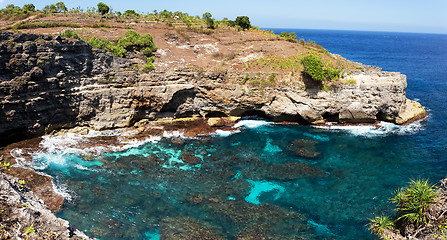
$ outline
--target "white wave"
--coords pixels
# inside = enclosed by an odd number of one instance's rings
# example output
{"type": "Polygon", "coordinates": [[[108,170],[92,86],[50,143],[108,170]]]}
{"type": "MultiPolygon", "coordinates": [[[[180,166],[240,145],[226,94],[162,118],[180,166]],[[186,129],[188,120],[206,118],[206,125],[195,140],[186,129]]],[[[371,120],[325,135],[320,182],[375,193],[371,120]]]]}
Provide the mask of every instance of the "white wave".
{"type": "Polygon", "coordinates": [[[67,185],[63,184],[56,185],[54,182],[55,181],[52,181],[53,189],[55,192],[63,196],[64,200],[69,201],[73,200],[72,199],[72,192],[67,185]]]}
{"type": "Polygon", "coordinates": [[[263,126],[272,124],[273,123],[263,120],[242,120],[235,124],[235,127],[255,128],[257,128],[263,126]]]}
{"type": "Polygon", "coordinates": [[[167,131],[163,132],[163,137],[166,138],[186,138],[184,134],[182,132],[178,131],[172,131],[170,132],[167,131]]]}
{"type": "Polygon", "coordinates": [[[25,169],[29,165],[25,158],[23,156],[23,149],[15,148],[10,151],[11,156],[16,160],[16,162],[15,166],[18,167],[25,167],[25,169]]]}
{"type": "Polygon", "coordinates": [[[161,136],[154,136],[156,137],[152,137],[146,138],[142,140],[130,139],[132,140],[126,140],[120,139],[120,143],[124,145],[122,146],[112,146],[107,150],[117,151],[121,151],[126,150],[131,148],[135,148],[147,143],[152,142],[150,143],[155,143],[159,142],[162,138],[161,136]]]}
{"type": "Polygon", "coordinates": [[[70,201],[73,199],[72,196],[74,194],[67,185],[63,184],[55,184],[53,177],[43,172],[35,172],[39,174],[39,175],[46,176],[51,178],[52,187],[54,191],[55,192],[63,196],[64,200],[66,200],[70,201]]]}
{"type": "Polygon", "coordinates": [[[33,157],[32,165],[31,167],[36,170],[42,170],[47,168],[51,165],[54,165],[60,167],[66,167],[67,165],[67,158],[65,154],[52,153],[44,152],[37,152],[32,155],[33,157]]]}
{"type": "Polygon", "coordinates": [[[227,137],[234,134],[239,133],[240,131],[239,129],[233,130],[221,130],[219,129],[215,131],[216,132],[210,135],[217,135],[223,137],[227,137]]]}
{"type": "Polygon", "coordinates": [[[375,125],[357,125],[341,126],[337,125],[329,124],[322,126],[312,126],[315,128],[324,129],[332,131],[338,131],[347,132],[350,134],[358,136],[371,137],[380,136],[384,136],[392,134],[404,135],[413,134],[419,131],[423,128],[422,121],[423,120],[419,120],[407,125],[402,126],[387,122],[381,122],[375,125]]]}
{"type": "Polygon", "coordinates": [[[90,169],[81,165],[77,164],[76,163],[75,167],[80,170],[86,171],[90,170],[90,169]]]}

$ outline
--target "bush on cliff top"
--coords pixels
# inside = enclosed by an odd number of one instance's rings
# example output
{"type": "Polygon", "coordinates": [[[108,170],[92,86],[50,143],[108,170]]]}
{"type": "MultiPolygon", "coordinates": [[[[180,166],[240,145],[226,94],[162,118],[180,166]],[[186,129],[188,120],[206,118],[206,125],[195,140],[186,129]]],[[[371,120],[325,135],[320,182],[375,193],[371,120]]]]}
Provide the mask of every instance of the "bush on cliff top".
{"type": "Polygon", "coordinates": [[[289,33],[287,32],[281,32],[280,37],[287,40],[288,41],[294,42],[297,41],[297,34],[294,32],[289,33]]]}
{"type": "Polygon", "coordinates": [[[0,12],[0,19],[20,20],[28,17],[32,14],[36,12],[35,6],[32,4],[26,4],[21,8],[12,4],[8,4],[5,9],[1,9],[0,12]]]}
{"type": "Polygon", "coordinates": [[[15,24],[11,27],[6,28],[15,30],[20,29],[27,29],[46,28],[67,27],[75,28],[79,28],[81,26],[80,25],[72,23],[56,22],[42,22],[38,23],[26,21],[22,21],[20,22],[15,24]]]}
{"type": "Polygon", "coordinates": [[[102,49],[106,51],[110,52],[114,55],[121,57],[125,57],[129,51],[133,52],[137,52],[139,51],[146,55],[150,55],[151,53],[156,51],[157,49],[150,34],[141,35],[135,31],[130,30],[125,33],[126,37],[118,39],[116,42],[112,42],[105,40],[99,39],[93,36],[88,42],[92,47],[102,49]]]}
{"type": "Polygon", "coordinates": [[[60,36],[63,37],[68,38],[79,39],[79,35],[76,32],[69,29],[65,30],[65,31],[60,33],[60,36]]]}
{"type": "Polygon", "coordinates": [[[126,38],[120,38],[117,43],[118,46],[122,46],[124,48],[128,51],[140,51],[144,53],[142,54],[148,55],[157,50],[152,37],[150,34],[141,35],[135,31],[134,30],[130,30],[125,33],[126,38]]]}
{"type": "Polygon", "coordinates": [[[304,67],[304,72],[309,75],[312,79],[317,81],[322,82],[326,80],[330,80],[331,81],[336,80],[340,78],[341,70],[329,68],[330,67],[325,67],[323,62],[316,56],[314,54],[310,54],[303,57],[302,61],[301,61],[304,67]]]}
{"type": "Polygon", "coordinates": [[[125,57],[125,56],[127,52],[122,46],[119,46],[107,40],[99,39],[95,37],[93,37],[87,42],[94,48],[96,48],[104,50],[109,52],[113,54],[114,55],[121,57],[125,57]]]}

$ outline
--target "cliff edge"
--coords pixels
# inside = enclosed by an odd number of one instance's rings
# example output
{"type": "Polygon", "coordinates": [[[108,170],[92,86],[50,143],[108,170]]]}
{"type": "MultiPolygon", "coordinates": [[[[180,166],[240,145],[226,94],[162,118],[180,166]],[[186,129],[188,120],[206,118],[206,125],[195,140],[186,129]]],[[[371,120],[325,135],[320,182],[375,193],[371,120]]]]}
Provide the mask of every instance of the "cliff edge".
{"type": "MultiPolygon", "coordinates": [[[[425,115],[425,111],[419,103],[407,99],[405,93],[407,85],[405,75],[391,72],[384,72],[377,68],[365,66],[351,71],[344,76],[349,83],[339,85],[329,90],[324,90],[306,81],[306,76],[300,76],[302,81],[297,81],[295,72],[256,72],[234,68],[206,70],[185,64],[173,63],[171,67],[161,67],[167,61],[161,55],[156,58],[157,66],[155,71],[147,73],[139,71],[132,59],[120,58],[102,50],[94,49],[84,41],[63,38],[58,36],[27,34],[15,34],[8,32],[0,32],[0,108],[0,131],[2,144],[33,136],[41,135],[56,129],[78,126],[89,126],[96,129],[115,128],[129,126],[142,119],[173,118],[197,116],[205,117],[216,117],[256,115],[276,121],[288,121],[306,124],[319,124],[328,121],[344,123],[363,123],[381,120],[402,124],[425,115]]],[[[341,61],[347,61],[339,56],[330,54],[330,56],[341,61]]]]}

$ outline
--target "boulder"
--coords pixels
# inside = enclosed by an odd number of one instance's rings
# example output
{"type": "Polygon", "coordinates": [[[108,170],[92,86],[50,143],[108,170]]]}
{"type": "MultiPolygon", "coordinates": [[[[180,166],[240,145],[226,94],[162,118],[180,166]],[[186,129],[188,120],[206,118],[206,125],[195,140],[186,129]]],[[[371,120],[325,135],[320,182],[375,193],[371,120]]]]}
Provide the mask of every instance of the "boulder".
{"type": "Polygon", "coordinates": [[[403,104],[401,111],[400,111],[398,116],[395,120],[396,125],[397,124],[403,124],[423,118],[427,115],[427,113],[420,103],[408,99],[407,98],[404,106],[403,104]]]}

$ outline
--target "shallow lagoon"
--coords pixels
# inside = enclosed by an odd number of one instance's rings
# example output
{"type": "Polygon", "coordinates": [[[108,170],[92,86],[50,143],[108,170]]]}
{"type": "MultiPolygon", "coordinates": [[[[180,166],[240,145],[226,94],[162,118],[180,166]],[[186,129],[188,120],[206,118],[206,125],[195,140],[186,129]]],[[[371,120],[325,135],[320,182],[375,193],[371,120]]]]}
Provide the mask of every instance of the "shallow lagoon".
{"type": "Polygon", "coordinates": [[[364,126],[327,129],[293,125],[280,125],[258,120],[245,120],[238,124],[242,129],[231,134],[226,133],[192,139],[173,137],[159,138],[119,152],[108,152],[94,158],[81,157],[82,151],[65,147],[64,143],[74,147],[80,138],[74,135],[67,139],[59,137],[46,137],[40,146],[47,151],[34,154],[34,167],[54,177],[56,185],[63,188],[69,200],[57,215],[70,221],[73,226],[101,239],[158,239],[160,231],[165,232],[181,223],[197,225],[194,221],[198,220],[201,226],[229,239],[233,239],[257,226],[268,226],[266,232],[280,239],[294,239],[301,237],[312,239],[364,239],[373,238],[366,229],[367,219],[382,213],[389,213],[392,208],[388,202],[394,190],[406,183],[412,177],[429,175],[435,179],[444,177],[440,174],[433,174],[438,166],[431,161],[431,153],[420,139],[419,134],[424,132],[426,120],[403,127],[383,123],[379,128],[364,126]],[[305,147],[323,154],[313,158],[303,157],[297,154],[293,145],[297,139],[308,139],[314,145],[305,147]],[[198,157],[201,162],[194,165],[187,164],[181,159],[185,155],[198,157]]]}

